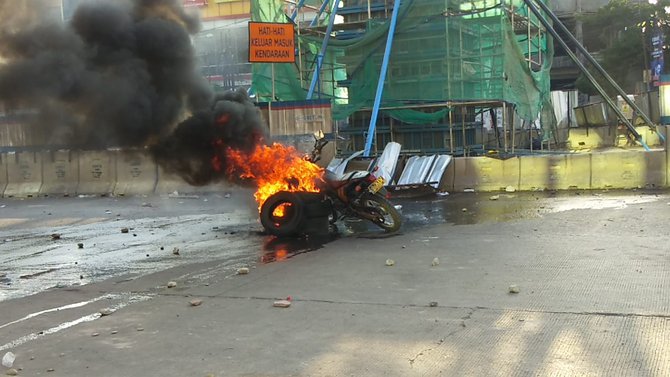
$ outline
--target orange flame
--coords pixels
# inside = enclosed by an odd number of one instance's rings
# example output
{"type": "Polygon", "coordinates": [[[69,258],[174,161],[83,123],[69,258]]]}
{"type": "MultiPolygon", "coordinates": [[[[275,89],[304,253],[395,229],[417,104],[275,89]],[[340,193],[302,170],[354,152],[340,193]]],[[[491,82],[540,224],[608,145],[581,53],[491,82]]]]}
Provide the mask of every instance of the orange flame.
{"type": "Polygon", "coordinates": [[[291,203],[282,203],[282,204],[276,207],[271,215],[275,218],[281,218],[285,216],[287,208],[291,206],[291,203]]]}
{"type": "MultiPolygon", "coordinates": [[[[247,154],[238,150],[227,149],[228,173],[236,175],[241,178],[254,181],[258,188],[254,195],[260,209],[267,198],[280,191],[288,191],[293,192],[298,191],[319,192],[318,182],[322,179],[323,169],[311,162],[304,159],[295,148],[275,143],[270,146],[262,145],[257,146],[252,153],[247,154]]],[[[282,213],[286,208],[281,208],[282,213]]]]}

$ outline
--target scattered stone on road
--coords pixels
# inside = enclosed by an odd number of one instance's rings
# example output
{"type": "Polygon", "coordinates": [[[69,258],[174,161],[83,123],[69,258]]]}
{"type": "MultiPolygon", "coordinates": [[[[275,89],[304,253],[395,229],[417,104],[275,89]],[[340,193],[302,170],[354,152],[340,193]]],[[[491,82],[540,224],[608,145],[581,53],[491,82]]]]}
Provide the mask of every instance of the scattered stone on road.
{"type": "Polygon", "coordinates": [[[507,186],[505,190],[507,192],[514,192],[517,190],[512,186],[507,186]]]}
{"type": "Polygon", "coordinates": [[[125,227],[123,228],[121,228],[121,233],[129,233],[129,229],[125,227]]]}
{"type": "Polygon", "coordinates": [[[395,262],[395,261],[391,259],[387,259],[385,263],[386,266],[394,266],[395,262]]]}
{"type": "Polygon", "coordinates": [[[180,255],[180,251],[178,247],[174,247],[173,252],[171,252],[175,255],[180,255]]]}
{"type": "Polygon", "coordinates": [[[11,376],[16,376],[18,375],[18,371],[16,369],[12,368],[6,371],[6,375],[11,376]]]}
{"type": "Polygon", "coordinates": [[[202,300],[198,299],[194,299],[190,301],[190,305],[193,306],[200,306],[202,304],[202,300]]]}
{"type": "Polygon", "coordinates": [[[429,303],[429,306],[432,307],[436,307],[438,306],[438,302],[434,301],[433,301],[429,303]]]}
{"type": "Polygon", "coordinates": [[[83,249],[84,248],[84,244],[82,243],[78,243],[78,247],[79,249],[83,249]]]}
{"type": "Polygon", "coordinates": [[[5,354],[2,359],[2,365],[5,367],[10,368],[12,367],[15,360],[15,355],[14,353],[10,351],[5,354]]]}
{"type": "Polygon", "coordinates": [[[112,314],[113,312],[114,311],[109,308],[102,308],[99,313],[102,315],[100,316],[107,316],[112,314]]]}
{"type": "Polygon", "coordinates": [[[274,301],[273,306],[276,307],[282,308],[286,308],[290,307],[291,303],[291,301],[287,300],[276,300],[278,301],[274,301]]]}
{"type": "Polygon", "coordinates": [[[249,268],[245,267],[242,267],[237,269],[237,274],[242,275],[248,274],[249,272],[249,268]]]}
{"type": "Polygon", "coordinates": [[[173,288],[177,286],[177,283],[173,281],[167,283],[167,288],[173,288]]]}
{"type": "Polygon", "coordinates": [[[490,197],[491,198],[489,199],[494,201],[499,199],[500,197],[500,195],[494,195],[490,197]]]}
{"type": "Polygon", "coordinates": [[[96,332],[91,334],[92,337],[96,337],[100,335],[100,334],[96,332]]]}
{"type": "Polygon", "coordinates": [[[439,258],[435,257],[432,262],[431,265],[434,266],[438,266],[440,263],[439,258]]]}
{"type": "Polygon", "coordinates": [[[45,371],[49,372],[53,372],[56,370],[53,368],[49,368],[45,371]]]}
{"type": "Polygon", "coordinates": [[[509,293],[511,293],[516,294],[520,292],[519,286],[514,284],[509,286],[509,293]]]}
{"type": "Polygon", "coordinates": [[[52,235],[51,233],[51,237],[53,240],[57,240],[61,238],[61,234],[57,233],[53,233],[52,235]]]}

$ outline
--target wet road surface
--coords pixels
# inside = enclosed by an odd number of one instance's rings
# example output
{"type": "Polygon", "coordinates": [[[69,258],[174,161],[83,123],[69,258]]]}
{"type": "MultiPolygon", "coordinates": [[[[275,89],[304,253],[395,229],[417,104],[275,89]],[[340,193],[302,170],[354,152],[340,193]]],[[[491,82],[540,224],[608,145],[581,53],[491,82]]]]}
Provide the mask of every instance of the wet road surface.
{"type": "Polygon", "coordinates": [[[392,200],[401,207],[406,226],[398,234],[386,235],[365,222],[353,221],[339,224],[340,232],[326,239],[279,240],[262,234],[250,193],[216,194],[176,198],[85,198],[0,200],[1,309],[0,352],[15,352],[20,375],[74,376],[95,370],[97,376],[144,375],[211,375],[216,376],[283,375],[306,376],[374,375],[405,376],[464,375],[529,375],[670,376],[668,284],[668,236],[664,226],[670,202],[668,192],[471,193],[392,200]],[[290,309],[274,308],[274,300],[293,297],[290,309]],[[240,265],[251,268],[247,275],[235,273],[240,265]],[[205,302],[198,306],[190,304],[195,297],[205,302]],[[511,294],[511,284],[520,288],[511,294]]]}
{"type": "MultiPolygon", "coordinates": [[[[94,197],[7,199],[0,200],[0,301],[34,294],[53,287],[78,286],[120,276],[136,276],[168,269],[176,266],[214,261],[243,265],[273,262],[318,249],[328,242],[342,237],[385,238],[395,236],[386,234],[367,221],[349,220],[337,223],[337,232],[327,237],[291,239],[278,239],[264,234],[258,220],[251,192],[243,190],[230,193],[152,197],[94,197]]],[[[427,226],[444,223],[457,225],[509,221],[541,217],[549,213],[577,209],[613,209],[658,200],[660,192],[578,191],[574,192],[488,193],[461,193],[441,196],[431,195],[415,198],[397,198],[393,200],[402,212],[404,223],[400,233],[411,233],[427,226]]]]}

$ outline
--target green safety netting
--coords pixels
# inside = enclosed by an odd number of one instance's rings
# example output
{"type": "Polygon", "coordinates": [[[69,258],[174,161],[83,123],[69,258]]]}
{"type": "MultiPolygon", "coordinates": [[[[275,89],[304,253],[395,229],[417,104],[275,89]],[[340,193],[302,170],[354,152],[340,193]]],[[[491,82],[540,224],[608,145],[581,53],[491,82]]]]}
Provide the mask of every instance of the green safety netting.
{"type": "MultiPolygon", "coordinates": [[[[532,16],[528,25],[528,10],[522,0],[402,0],[381,103],[382,111],[391,117],[410,124],[428,124],[444,118],[449,102],[502,101],[513,104],[519,117],[531,122],[539,117],[550,125],[552,112],[548,111],[550,94],[550,68],[553,52],[551,38],[537,28],[539,21],[532,16]],[[422,111],[415,104],[445,103],[443,110],[430,112],[422,111]],[[528,60],[529,56],[535,63],[531,69],[528,60]]],[[[329,39],[317,89],[313,98],[332,98],[334,119],[344,119],[355,111],[372,108],[374,100],[391,17],[367,19],[366,0],[350,1],[340,10],[360,6],[364,15],[354,29],[337,24],[333,27],[337,34],[329,39]]],[[[326,14],[311,31],[302,24],[296,39],[299,55],[295,64],[254,64],[252,86],[260,100],[270,100],[273,93],[276,100],[288,101],[305,100],[315,67],[316,57],[321,48],[328,16],[326,14]]],[[[291,22],[285,13],[285,2],[281,0],[252,0],[252,21],[291,22]]],[[[318,8],[323,2],[306,0],[305,4],[318,8]]],[[[377,1],[369,1],[373,4],[385,4],[377,1]]]]}

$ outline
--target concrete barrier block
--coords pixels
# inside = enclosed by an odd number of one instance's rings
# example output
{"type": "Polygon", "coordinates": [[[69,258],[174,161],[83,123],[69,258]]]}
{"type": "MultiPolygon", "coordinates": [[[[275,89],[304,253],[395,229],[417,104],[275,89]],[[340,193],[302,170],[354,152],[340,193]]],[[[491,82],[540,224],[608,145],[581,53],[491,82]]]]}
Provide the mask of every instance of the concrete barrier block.
{"type": "Polygon", "coordinates": [[[590,189],[591,184],[591,154],[566,154],[564,155],[549,155],[523,156],[519,158],[520,164],[520,180],[519,189],[523,191],[548,190],[590,189]]]}
{"type": "Polygon", "coordinates": [[[667,183],[667,157],[665,151],[642,151],[630,150],[628,151],[617,151],[597,153],[592,154],[592,181],[591,188],[596,189],[614,188],[619,189],[650,187],[664,187],[667,183]]]}
{"type": "Polygon", "coordinates": [[[116,183],[113,191],[114,195],[133,195],[152,194],[156,187],[158,173],[156,164],[150,156],[144,151],[119,151],[116,156],[116,183]]]}
{"type": "Polygon", "coordinates": [[[6,188],[8,182],[7,169],[7,162],[8,158],[6,153],[0,153],[0,197],[3,195],[6,188]]]}
{"type": "Polygon", "coordinates": [[[43,182],[39,194],[44,196],[53,195],[62,195],[67,196],[76,195],[79,178],[79,160],[77,151],[65,150],[57,151],[45,151],[41,153],[42,163],[42,172],[43,182]]]}
{"type": "Polygon", "coordinates": [[[11,152],[7,154],[7,184],[4,191],[4,197],[30,197],[38,195],[42,184],[42,164],[41,155],[36,152],[11,152]]]}
{"type": "Polygon", "coordinates": [[[101,195],[112,194],[116,180],[115,171],[115,152],[105,150],[103,151],[81,151],[79,154],[79,180],[77,188],[77,194],[92,194],[101,195]]]}
{"type": "Polygon", "coordinates": [[[452,162],[446,168],[439,186],[439,191],[444,192],[454,191],[454,186],[456,174],[456,168],[455,159],[452,159],[452,162]]]}
{"type": "Polygon", "coordinates": [[[473,189],[476,191],[495,191],[504,190],[511,185],[515,190],[519,188],[519,157],[512,157],[504,160],[487,157],[462,157],[455,159],[453,163],[455,167],[454,191],[463,191],[467,189],[473,189]]]}
{"type": "Polygon", "coordinates": [[[227,192],[235,188],[232,184],[225,182],[219,182],[208,185],[200,186],[193,186],[184,181],[179,175],[167,172],[160,166],[158,166],[158,177],[155,190],[155,194],[175,194],[179,195],[212,192],[227,192]]]}

